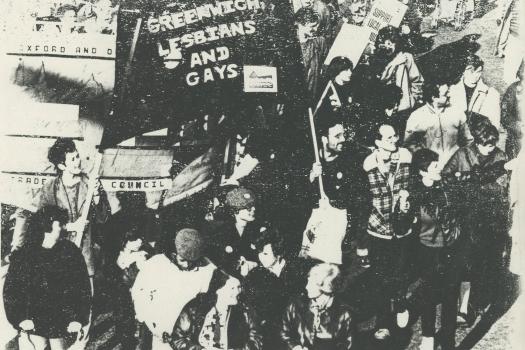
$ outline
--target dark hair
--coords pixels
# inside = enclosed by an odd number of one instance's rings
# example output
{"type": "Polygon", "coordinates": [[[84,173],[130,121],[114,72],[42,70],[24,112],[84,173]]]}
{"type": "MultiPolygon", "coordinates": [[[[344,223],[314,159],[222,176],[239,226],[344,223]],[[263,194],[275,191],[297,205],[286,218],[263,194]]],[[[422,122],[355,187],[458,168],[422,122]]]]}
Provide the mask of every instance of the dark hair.
{"type": "Polygon", "coordinates": [[[217,296],[216,292],[220,289],[225,286],[226,282],[231,278],[235,278],[239,280],[241,279],[236,276],[228,274],[224,271],[216,268],[213,273],[209,285],[208,290],[205,294],[210,304],[215,304],[217,300],[217,296]]]}
{"type": "Polygon", "coordinates": [[[488,145],[496,145],[499,139],[499,133],[497,129],[493,124],[487,124],[483,123],[485,124],[481,124],[479,130],[475,133],[473,133],[474,142],[479,145],[485,146],[488,145]]]}
{"type": "Polygon", "coordinates": [[[41,245],[43,241],[45,233],[52,231],[54,221],[58,221],[61,225],[65,225],[69,220],[69,215],[67,210],[54,205],[46,205],[37,211],[31,218],[29,222],[29,226],[30,238],[29,244],[41,245]]]}
{"type": "Polygon", "coordinates": [[[425,81],[423,84],[423,101],[428,103],[432,103],[433,98],[439,96],[439,88],[444,85],[449,85],[448,83],[444,81],[435,80],[431,80],[429,81],[425,81]]]}
{"type": "Polygon", "coordinates": [[[77,149],[73,140],[65,138],[58,138],[55,142],[50,148],[48,152],[48,159],[56,168],[60,172],[58,168],[58,164],[64,164],[66,155],[66,153],[71,153],[77,151],[77,149]]]}
{"type": "Polygon", "coordinates": [[[419,175],[419,171],[428,171],[429,165],[433,162],[437,162],[439,159],[439,155],[435,152],[429,149],[424,148],[417,151],[413,154],[412,161],[411,169],[413,175],[419,175]]]}
{"type": "Polygon", "coordinates": [[[402,97],[403,93],[401,88],[394,84],[387,84],[383,85],[380,91],[380,102],[382,106],[382,110],[389,108],[393,108],[397,104],[399,104],[402,97]]]}
{"type": "Polygon", "coordinates": [[[373,137],[374,137],[372,141],[381,140],[382,140],[383,136],[380,132],[380,128],[383,126],[389,126],[393,128],[397,135],[397,131],[395,127],[389,123],[385,122],[380,122],[376,124],[375,124],[373,130],[372,128],[373,137]]]}
{"type": "Polygon", "coordinates": [[[126,244],[131,241],[135,241],[138,239],[142,239],[142,241],[144,241],[144,237],[138,229],[139,228],[135,225],[134,225],[128,229],[124,234],[122,237],[121,244],[121,249],[125,248],[126,244]]]}
{"type": "Polygon", "coordinates": [[[348,58],[344,56],[337,56],[332,59],[326,71],[327,73],[327,78],[331,80],[335,79],[341,72],[349,69],[353,70],[354,66],[351,60],[348,58]]]}
{"type": "Polygon", "coordinates": [[[396,44],[396,50],[400,49],[398,48],[399,45],[401,40],[400,31],[399,29],[391,25],[386,26],[381,29],[380,29],[377,35],[375,43],[375,46],[378,47],[380,43],[384,43],[386,40],[390,40],[391,42],[396,44]]]}
{"type": "Polygon", "coordinates": [[[471,54],[467,56],[464,61],[464,67],[465,71],[468,67],[472,67],[475,70],[479,68],[484,66],[484,61],[478,56],[474,54],[471,54]]]}
{"type": "Polygon", "coordinates": [[[311,8],[301,8],[296,12],[295,17],[295,22],[301,24],[301,25],[305,25],[308,23],[319,23],[320,21],[320,17],[318,13],[314,10],[311,8]]]}
{"type": "Polygon", "coordinates": [[[339,124],[344,126],[344,123],[342,117],[339,113],[329,112],[320,116],[316,120],[316,127],[318,131],[319,136],[328,136],[329,129],[339,124]]]}
{"type": "Polygon", "coordinates": [[[255,246],[258,252],[262,252],[262,251],[267,244],[271,245],[274,255],[277,256],[283,257],[285,253],[284,243],[284,239],[280,233],[275,229],[267,229],[262,232],[260,236],[255,240],[255,246]]]}
{"type": "Polygon", "coordinates": [[[64,15],[67,11],[74,11],[76,16],[77,12],[77,8],[75,6],[67,4],[66,4],[57,9],[57,14],[59,17],[64,15]]]}

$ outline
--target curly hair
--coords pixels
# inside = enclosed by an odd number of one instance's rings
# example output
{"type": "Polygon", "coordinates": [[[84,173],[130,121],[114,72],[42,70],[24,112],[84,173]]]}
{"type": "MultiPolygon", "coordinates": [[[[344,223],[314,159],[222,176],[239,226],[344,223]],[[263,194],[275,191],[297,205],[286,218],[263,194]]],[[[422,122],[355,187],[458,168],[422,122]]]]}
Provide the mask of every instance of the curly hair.
{"type": "Polygon", "coordinates": [[[76,145],[73,140],[65,138],[58,138],[55,142],[50,148],[48,152],[48,159],[55,167],[59,172],[58,165],[60,164],[64,164],[66,157],[66,153],[71,153],[77,151],[76,145]]]}

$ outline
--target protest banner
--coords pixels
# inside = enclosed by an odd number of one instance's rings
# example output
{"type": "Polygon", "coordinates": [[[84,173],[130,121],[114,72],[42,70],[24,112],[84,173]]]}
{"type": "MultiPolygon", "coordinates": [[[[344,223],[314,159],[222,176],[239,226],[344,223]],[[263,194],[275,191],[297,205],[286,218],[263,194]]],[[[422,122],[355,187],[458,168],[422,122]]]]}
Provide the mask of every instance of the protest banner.
{"type": "Polygon", "coordinates": [[[0,157],[0,161],[2,165],[2,182],[0,200],[3,204],[14,205],[32,211],[37,210],[33,206],[35,196],[39,195],[39,191],[45,184],[56,176],[56,171],[54,167],[48,160],[47,153],[52,144],[60,137],[73,139],[82,157],[82,165],[85,172],[90,172],[92,165],[91,158],[95,149],[84,144],[83,129],[78,118],[79,107],[75,105],[39,103],[30,103],[18,104],[12,103],[6,110],[10,117],[4,124],[3,133],[1,140],[3,149],[17,150],[19,154],[15,155],[5,151],[0,157]]]}
{"type": "Polygon", "coordinates": [[[140,6],[132,2],[122,5],[119,12],[117,29],[119,38],[116,55],[115,93],[119,98],[114,101],[112,114],[105,126],[102,148],[114,145],[127,138],[149,131],[165,127],[176,129],[185,121],[207,115],[240,118],[259,103],[257,95],[272,99],[283,98],[289,106],[296,105],[303,98],[304,69],[302,65],[300,48],[293,23],[291,5],[284,0],[275,3],[275,10],[273,14],[264,13],[260,0],[217,1],[200,0],[196,2],[149,1],[140,6]],[[247,67],[252,71],[245,75],[247,67]]]}
{"type": "Polygon", "coordinates": [[[324,64],[329,65],[333,58],[339,56],[343,56],[349,58],[356,66],[369,41],[370,36],[373,31],[369,28],[364,26],[360,26],[344,23],[341,28],[325,60],[324,64]],[[352,45],[348,45],[351,41],[352,45]]]}
{"type": "Polygon", "coordinates": [[[399,26],[408,8],[405,4],[400,1],[394,0],[376,0],[373,4],[371,9],[364,21],[363,26],[370,28],[371,32],[369,39],[371,43],[374,43],[378,32],[382,28],[388,25],[391,25],[395,27],[399,26]]]}

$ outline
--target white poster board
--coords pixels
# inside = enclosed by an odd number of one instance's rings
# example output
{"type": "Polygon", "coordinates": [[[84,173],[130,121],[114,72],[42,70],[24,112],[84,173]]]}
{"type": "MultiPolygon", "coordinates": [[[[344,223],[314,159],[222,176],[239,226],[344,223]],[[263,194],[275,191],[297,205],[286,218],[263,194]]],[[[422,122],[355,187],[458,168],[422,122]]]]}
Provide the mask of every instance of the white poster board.
{"type": "Polygon", "coordinates": [[[362,26],[368,27],[371,31],[370,42],[374,43],[379,30],[388,25],[391,25],[395,27],[399,27],[408,7],[402,2],[395,0],[376,0],[364,21],[362,26]]]}
{"type": "Polygon", "coordinates": [[[324,63],[325,65],[329,65],[333,57],[342,56],[349,58],[355,66],[356,65],[369,42],[369,38],[372,33],[370,28],[344,23],[335,40],[328,54],[324,63]]]}

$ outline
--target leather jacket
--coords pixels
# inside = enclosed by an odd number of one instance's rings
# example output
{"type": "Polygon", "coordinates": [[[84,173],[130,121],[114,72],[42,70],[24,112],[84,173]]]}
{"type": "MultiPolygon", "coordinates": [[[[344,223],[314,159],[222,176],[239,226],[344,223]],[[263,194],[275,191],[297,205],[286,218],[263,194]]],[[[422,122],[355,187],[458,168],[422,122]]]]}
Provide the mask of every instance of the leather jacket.
{"type": "MultiPolygon", "coordinates": [[[[310,308],[310,300],[304,294],[290,302],[284,313],[280,335],[281,339],[285,345],[285,348],[290,350],[297,346],[312,348],[314,343],[315,335],[313,328],[314,320],[314,315],[310,308]]],[[[321,327],[324,327],[331,335],[335,346],[334,350],[347,350],[351,348],[352,344],[352,337],[354,333],[354,326],[348,306],[343,304],[335,297],[331,306],[320,312],[320,319],[321,327]]]]}
{"type": "MultiPolygon", "coordinates": [[[[201,350],[205,348],[199,344],[199,335],[203,326],[207,314],[214,306],[214,304],[207,294],[200,294],[185,306],[178,319],[174,327],[172,335],[167,337],[166,341],[170,343],[171,347],[176,350],[201,350]]],[[[240,302],[238,304],[231,307],[230,312],[227,331],[228,343],[228,348],[235,350],[262,350],[262,336],[253,314],[250,309],[240,302]]]]}

